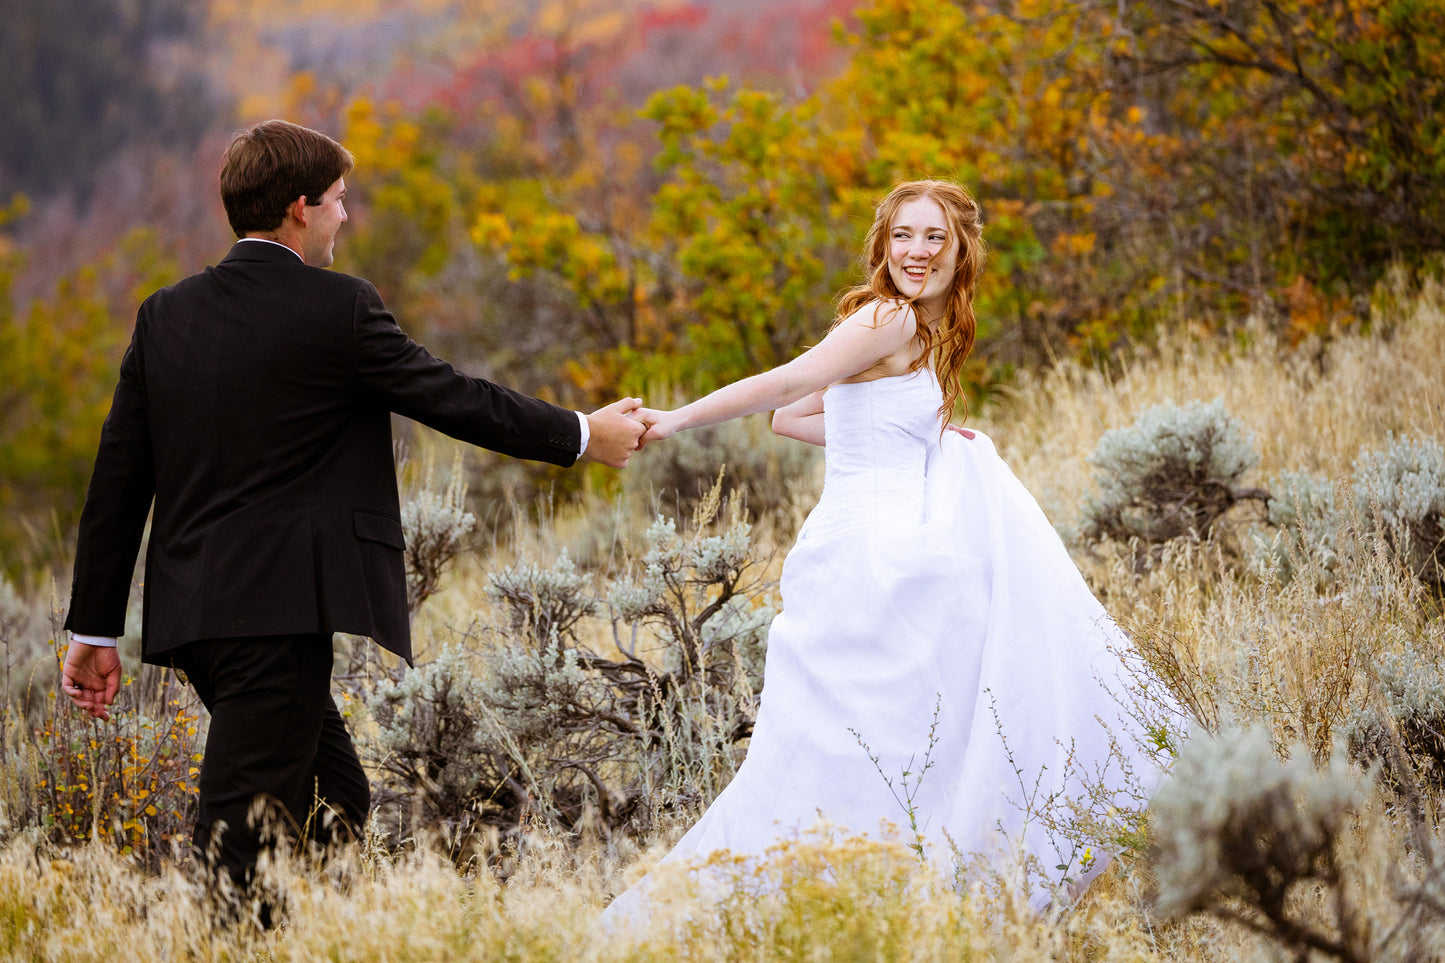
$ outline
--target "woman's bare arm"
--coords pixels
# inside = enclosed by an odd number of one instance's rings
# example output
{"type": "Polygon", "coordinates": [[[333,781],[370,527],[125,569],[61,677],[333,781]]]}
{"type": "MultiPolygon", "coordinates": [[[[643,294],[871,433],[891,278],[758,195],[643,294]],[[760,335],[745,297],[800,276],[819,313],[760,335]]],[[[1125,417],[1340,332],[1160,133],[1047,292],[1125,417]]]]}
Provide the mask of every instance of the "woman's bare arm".
{"type": "Polygon", "coordinates": [[[776,410],[771,421],[772,430],[777,434],[820,446],[825,446],[823,404],[823,389],[805,396],[797,401],[776,410]]]}
{"type": "Polygon", "coordinates": [[[715,424],[745,415],[778,409],[839,381],[865,371],[882,359],[910,348],[917,326],[911,307],[874,302],[864,306],[837,326],[818,344],[786,364],[732,383],[670,413],[643,408],[641,418],[651,426],[643,442],[664,439],[677,431],[715,424]]]}

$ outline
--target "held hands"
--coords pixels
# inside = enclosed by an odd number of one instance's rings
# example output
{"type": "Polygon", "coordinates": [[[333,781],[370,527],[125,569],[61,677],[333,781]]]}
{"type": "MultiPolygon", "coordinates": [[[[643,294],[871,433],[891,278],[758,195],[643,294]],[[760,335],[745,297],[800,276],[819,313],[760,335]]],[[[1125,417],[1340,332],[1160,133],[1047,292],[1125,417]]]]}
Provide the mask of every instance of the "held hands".
{"type": "Polygon", "coordinates": [[[108,707],[116,696],[121,678],[121,664],[116,647],[95,646],[73,641],[68,648],[62,672],[61,689],[77,706],[92,716],[103,720],[109,718],[108,707]]]}
{"type": "Polygon", "coordinates": [[[649,442],[669,437],[680,428],[680,421],[673,412],[642,407],[641,398],[623,398],[587,416],[590,434],[585,457],[616,468],[626,467],[632,453],[639,450],[649,442]]]}
{"type": "Polygon", "coordinates": [[[680,427],[680,419],[676,416],[676,412],[645,408],[640,408],[635,416],[645,424],[647,429],[639,444],[640,448],[651,442],[666,439],[676,433],[680,427]]]}
{"type": "Polygon", "coordinates": [[[634,415],[641,408],[642,400],[635,398],[623,398],[588,415],[589,440],[584,455],[592,460],[616,468],[626,467],[631,454],[640,448],[640,439],[647,426],[634,415]]]}

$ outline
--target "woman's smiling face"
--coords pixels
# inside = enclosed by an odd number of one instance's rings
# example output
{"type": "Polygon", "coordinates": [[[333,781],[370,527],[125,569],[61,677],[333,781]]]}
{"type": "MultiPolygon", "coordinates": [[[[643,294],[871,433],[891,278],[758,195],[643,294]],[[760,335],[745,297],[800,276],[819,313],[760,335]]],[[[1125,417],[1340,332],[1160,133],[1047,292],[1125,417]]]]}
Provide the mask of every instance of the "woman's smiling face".
{"type": "Polygon", "coordinates": [[[924,196],[905,202],[899,207],[890,227],[889,256],[889,272],[899,292],[922,308],[928,317],[935,317],[941,313],[951,289],[957,264],[958,241],[950,235],[943,209],[934,199],[924,196]]]}

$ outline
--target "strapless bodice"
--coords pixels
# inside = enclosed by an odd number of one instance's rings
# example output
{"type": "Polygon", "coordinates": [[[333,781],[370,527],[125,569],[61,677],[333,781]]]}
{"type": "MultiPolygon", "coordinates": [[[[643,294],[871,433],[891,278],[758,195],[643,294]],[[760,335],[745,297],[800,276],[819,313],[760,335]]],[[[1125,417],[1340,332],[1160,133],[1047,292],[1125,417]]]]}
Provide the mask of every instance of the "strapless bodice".
{"type": "Polygon", "coordinates": [[[826,468],[823,493],[808,526],[810,537],[836,531],[897,523],[915,525],[923,521],[927,461],[931,450],[938,445],[940,430],[938,408],[943,398],[935,377],[926,369],[910,374],[863,382],[834,384],[824,394],[826,468]]]}

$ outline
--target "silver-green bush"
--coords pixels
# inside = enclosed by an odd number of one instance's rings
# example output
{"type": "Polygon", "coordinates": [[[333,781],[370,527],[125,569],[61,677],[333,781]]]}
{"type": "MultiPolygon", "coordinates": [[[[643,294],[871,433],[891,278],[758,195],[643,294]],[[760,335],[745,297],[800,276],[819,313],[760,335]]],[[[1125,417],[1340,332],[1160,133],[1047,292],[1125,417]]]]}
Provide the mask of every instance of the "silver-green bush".
{"type": "Polygon", "coordinates": [[[775,435],[760,418],[747,418],[672,436],[665,445],[650,446],[644,456],[634,460],[623,480],[625,488],[652,493],[660,497],[663,505],[676,505],[679,511],[691,511],[710,489],[723,468],[728,485],[755,515],[785,514],[777,510],[787,507],[800,482],[812,479],[823,458],[821,448],[775,435]]]}
{"type": "Polygon", "coordinates": [[[723,502],[716,484],[682,533],[672,519],[659,518],[649,529],[638,578],[622,577],[598,592],[565,553],[549,566],[521,562],[499,570],[488,580],[487,593],[500,603],[500,616],[468,637],[481,643],[474,655],[450,646],[439,659],[380,689],[368,703],[380,729],[374,745],[364,747],[383,771],[377,800],[392,828],[403,835],[431,825],[470,833],[479,823],[512,834],[532,819],[569,831],[643,829],[662,811],[700,809],[723,788],[737,765],[736,745],[751,734],[766,634],[773,612],[762,597],[766,587],[755,575],[751,530],[738,509],[723,502]]]}
{"type": "Polygon", "coordinates": [[[1256,537],[1255,560],[1262,567],[1273,566],[1286,581],[1302,566],[1313,567],[1328,579],[1332,576],[1339,562],[1341,519],[1336,507],[1335,485],[1328,479],[1301,471],[1285,471],[1270,479],[1266,521],[1277,530],[1272,538],[1256,537]]]}
{"type": "Polygon", "coordinates": [[[377,726],[372,745],[363,745],[381,770],[374,801],[381,810],[402,802],[397,829],[404,831],[421,825],[440,826],[454,832],[465,832],[478,817],[485,822],[491,810],[508,807],[512,797],[495,798],[491,790],[498,786],[514,789],[517,796],[526,797],[525,787],[516,784],[516,772],[493,750],[484,717],[483,689],[467,652],[457,646],[446,646],[437,659],[403,674],[399,680],[384,680],[367,702],[377,726]]]}
{"type": "Polygon", "coordinates": [[[1391,438],[1383,450],[1362,452],[1355,461],[1353,486],[1358,510],[1365,519],[1379,527],[1380,532],[1416,575],[1428,584],[1438,587],[1445,585],[1445,449],[1434,439],[1391,438]]]}
{"type": "Polygon", "coordinates": [[[1353,941],[1362,932],[1356,903],[1345,895],[1339,847],[1351,815],[1368,799],[1369,783],[1342,758],[1318,769],[1303,746],[1281,761],[1266,729],[1195,734],[1179,754],[1172,774],[1154,797],[1155,863],[1158,879],[1160,909],[1171,916],[1201,911],[1240,923],[1272,937],[1306,957],[1312,947],[1340,959],[1366,959],[1353,941]],[[1319,884],[1335,892],[1333,920],[1324,923],[1304,913],[1294,896],[1303,888],[1319,884]]]}
{"type": "Polygon", "coordinates": [[[1086,538],[1138,539],[1155,545],[1190,533],[1204,538],[1221,515],[1242,498],[1266,498],[1265,492],[1237,487],[1242,476],[1258,462],[1251,434],[1225,410],[1221,399],[1208,402],[1193,401],[1182,407],[1168,403],[1145,410],[1131,427],[1106,431],[1087,460],[1095,469],[1100,492],[1086,503],[1082,529],[1086,538]]]}
{"type": "Polygon", "coordinates": [[[434,487],[430,466],[426,469],[421,486],[401,506],[401,519],[404,537],[409,612],[414,615],[424,601],[438,589],[442,573],[454,557],[462,550],[465,538],[477,527],[477,517],[465,509],[466,489],[460,454],[454,461],[450,482],[444,487],[434,487]]]}
{"type": "Polygon", "coordinates": [[[0,574],[0,658],[4,658],[3,673],[8,702],[24,702],[24,693],[29,685],[29,677],[36,662],[51,655],[51,629],[48,609],[39,598],[26,598],[4,577],[0,574]]]}
{"type": "Polygon", "coordinates": [[[1384,782],[1396,790],[1411,793],[1423,789],[1445,794],[1445,677],[1438,656],[1422,656],[1413,648],[1383,656],[1375,667],[1375,687],[1371,703],[1357,708],[1343,728],[1350,755],[1364,765],[1379,765],[1384,782]]]}

